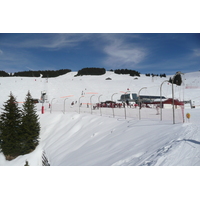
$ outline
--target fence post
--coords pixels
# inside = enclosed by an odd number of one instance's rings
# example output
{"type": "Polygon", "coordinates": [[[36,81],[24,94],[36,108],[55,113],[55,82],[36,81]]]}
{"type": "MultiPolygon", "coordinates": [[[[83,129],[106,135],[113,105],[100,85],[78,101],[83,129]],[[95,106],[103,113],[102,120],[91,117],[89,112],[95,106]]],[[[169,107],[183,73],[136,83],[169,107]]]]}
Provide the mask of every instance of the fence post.
{"type": "Polygon", "coordinates": [[[42,110],[41,111],[43,115],[44,113],[44,106],[42,104],[42,110]]]}

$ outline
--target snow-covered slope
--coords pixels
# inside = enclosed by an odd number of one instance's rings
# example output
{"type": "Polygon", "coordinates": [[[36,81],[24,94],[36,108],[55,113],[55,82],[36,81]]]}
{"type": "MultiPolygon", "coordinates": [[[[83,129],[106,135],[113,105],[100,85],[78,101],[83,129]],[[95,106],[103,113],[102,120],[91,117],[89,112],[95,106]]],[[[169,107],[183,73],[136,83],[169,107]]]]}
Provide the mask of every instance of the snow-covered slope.
{"type": "MultiPolygon", "coordinates": [[[[34,152],[17,158],[11,161],[6,161],[2,153],[0,153],[0,165],[12,165],[19,166],[24,165],[26,160],[33,166],[42,165],[41,158],[44,151],[51,165],[55,166],[66,165],[96,166],[125,165],[192,165],[200,165],[200,126],[198,121],[199,117],[200,97],[199,93],[200,85],[200,72],[190,73],[184,75],[184,85],[180,87],[175,87],[175,98],[188,100],[192,100],[196,108],[194,109],[187,108],[186,112],[191,112],[191,121],[183,123],[180,119],[176,124],[172,124],[172,109],[164,109],[168,114],[166,119],[163,115],[163,121],[160,121],[160,116],[156,114],[156,109],[141,109],[142,119],[138,118],[138,109],[129,108],[120,110],[102,109],[102,113],[98,110],[91,110],[85,105],[91,102],[98,102],[99,98],[103,101],[112,99],[116,101],[120,98],[120,95],[128,91],[136,93],[143,87],[147,87],[147,89],[143,89],[140,94],[160,95],[160,86],[162,82],[169,79],[169,76],[165,78],[155,77],[154,78],[143,75],[140,77],[131,77],[127,75],[119,75],[109,72],[101,76],[83,76],[73,77],[77,72],[72,72],[56,78],[38,78],[18,77],[0,78],[0,86],[2,93],[0,97],[0,106],[7,100],[10,90],[15,95],[20,103],[24,101],[25,96],[29,90],[34,98],[40,98],[42,91],[46,91],[48,100],[52,107],[50,109],[48,104],[44,104],[45,108],[45,113],[41,115],[41,104],[37,105],[41,123],[40,143],[34,152]],[[72,108],[70,103],[74,101],[84,103],[80,109],[77,102],[72,108]],[[66,109],[65,114],[63,106],[66,99],[66,109]],[[127,111],[127,118],[124,117],[124,111],[127,111]],[[112,80],[105,80],[109,77],[112,80]],[[113,115],[114,110],[116,115],[113,115]]],[[[162,87],[163,96],[171,97],[171,84],[164,83],[162,87]]]]}

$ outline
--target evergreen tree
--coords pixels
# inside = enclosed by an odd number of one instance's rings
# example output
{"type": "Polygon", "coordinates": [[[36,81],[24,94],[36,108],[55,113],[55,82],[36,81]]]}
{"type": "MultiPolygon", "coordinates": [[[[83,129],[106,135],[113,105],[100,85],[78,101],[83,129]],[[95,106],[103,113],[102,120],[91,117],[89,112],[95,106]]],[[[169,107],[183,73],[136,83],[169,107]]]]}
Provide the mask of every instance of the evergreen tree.
{"type": "Polygon", "coordinates": [[[173,84],[175,84],[179,86],[182,84],[182,79],[180,74],[176,74],[173,78],[170,77],[169,82],[172,83],[172,80],[173,80],[173,84]],[[173,79],[174,79],[174,80],[173,79]]]}
{"type": "Polygon", "coordinates": [[[22,112],[22,120],[21,129],[20,129],[22,137],[21,138],[23,142],[23,145],[21,149],[21,155],[26,154],[31,152],[35,149],[39,142],[38,139],[39,139],[40,127],[39,118],[36,112],[35,104],[33,103],[32,98],[30,92],[28,92],[26,97],[25,102],[23,105],[22,112]]]}
{"type": "Polygon", "coordinates": [[[29,166],[27,159],[26,162],[24,166],[29,166]]]}
{"type": "Polygon", "coordinates": [[[20,133],[19,133],[21,122],[21,111],[18,106],[18,104],[15,97],[14,97],[11,92],[9,98],[4,104],[3,107],[4,107],[2,113],[0,117],[0,139],[1,143],[0,144],[1,150],[5,156],[7,160],[11,160],[20,155],[20,133]]]}

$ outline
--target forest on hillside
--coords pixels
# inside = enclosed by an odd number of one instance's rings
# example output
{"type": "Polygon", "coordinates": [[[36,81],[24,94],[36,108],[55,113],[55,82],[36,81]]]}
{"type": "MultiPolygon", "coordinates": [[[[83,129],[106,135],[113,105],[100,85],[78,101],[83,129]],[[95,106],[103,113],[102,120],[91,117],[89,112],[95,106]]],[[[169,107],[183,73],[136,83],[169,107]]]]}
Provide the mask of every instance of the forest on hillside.
{"type": "Polygon", "coordinates": [[[11,76],[10,77],[14,76],[27,77],[38,77],[42,76],[44,78],[57,77],[61,75],[63,75],[72,71],[69,69],[61,69],[59,70],[46,70],[30,71],[31,70],[27,71],[23,71],[19,72],[11,73],[10,74],[4,71],[0,71],[0,77],[7,77],[11,76]]]}
{"type": "MultiPolygon", "coordinates": [[[[69,69],[61,69],[59,70],[48,70],[28,71],[24,71],[12,73],[8,73],[4,71],[0,70],[0,77],[10,77],[14,76],[27,77],[40,77],[47,78],[56,77],[66,74],[72,71],[69,69]]],[[[92,75],[102,75],[106,73],[106,69],[104,68],[81,68],[83,69],[79,70],[75,76],[92,75]]],[[[136,71],[137,70],[121,69],[117,69],[115,70],[110,70],[117,74],[128,74],[131,76],[136,76],[140,77],[140,72],[136,71]]],[[[182,82],[181,77],[177,75],[174,80],[174,84],[181,85],[182,82]]],[[[150,76],[154,77],[155,76],[159,76],[158,74],[153,74],[147,73],[146,76],[150,76]]],[[[161,77],[166,77],[166,76],[165,72],[164,74],[160,74],[160,78],[161,77]]],[[[171,77],[168,81],[172,83],[172,78],[171,77]]]]}
{"type": "Polygon", "coordinates": [[[123,69],[118,69],[114,70],[114,73],[119,74],[129,74],[131,76],[136,76],[140,77],[140,73],[139,72],[135,70],[123,69]]]}
{"type": "Polygon", "coordinates": [[[77,74],[74,76],[92,75],[102,75],[106,73],[106,70],[103,68],[84,68],[80,70],[79,70],[77,74]]]}

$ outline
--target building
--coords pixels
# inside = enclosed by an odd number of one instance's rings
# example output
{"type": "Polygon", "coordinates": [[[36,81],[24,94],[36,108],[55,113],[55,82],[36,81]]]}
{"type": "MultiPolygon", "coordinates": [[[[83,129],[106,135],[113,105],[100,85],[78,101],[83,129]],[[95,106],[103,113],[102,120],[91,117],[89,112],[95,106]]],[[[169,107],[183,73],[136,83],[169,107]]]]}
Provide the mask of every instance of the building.
{"type": "Polygon", "coordinates": [[[135,102],[137,104],[141,103],[146,104],[150,104],[154,102],[156,100],[161,98],[162,100],[166,100],[166,99],[163,95],[162,97],[153,95],[139,95],[139,98],[138,95],[135,93],[129,93],[121,95],[120,100],[117,101],[126,102],[128,100],[130,102],[135,102]]]}

